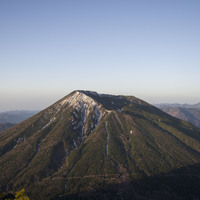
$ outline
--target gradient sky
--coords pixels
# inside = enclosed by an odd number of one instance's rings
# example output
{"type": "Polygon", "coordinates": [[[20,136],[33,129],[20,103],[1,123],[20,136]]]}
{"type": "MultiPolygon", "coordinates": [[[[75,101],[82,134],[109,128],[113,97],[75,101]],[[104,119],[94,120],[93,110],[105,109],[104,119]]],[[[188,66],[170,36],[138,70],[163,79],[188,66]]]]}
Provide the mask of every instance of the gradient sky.
{"type": "Polygon", "coordinates": [[[36,0],[32,1],[26,0],[0,0],[0,111],[22,109],[30,109],[35,110],[44,108],[76,89],[92,90],[102,93],[132,95],[152,103],[174,102],[185,103],[196,103],[200,101],[200,0],[53,0],[36,0]]]}

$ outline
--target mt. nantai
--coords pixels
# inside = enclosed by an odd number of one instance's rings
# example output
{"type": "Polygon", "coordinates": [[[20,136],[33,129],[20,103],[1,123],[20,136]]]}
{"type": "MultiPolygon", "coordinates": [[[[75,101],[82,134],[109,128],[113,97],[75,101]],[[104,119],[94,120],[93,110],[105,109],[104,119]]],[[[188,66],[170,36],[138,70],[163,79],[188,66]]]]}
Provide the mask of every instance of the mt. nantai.
{"type": "Polygon", "coordinates": [[[200,199],[200,129],[187,122],[174,118],[155,107],[137,98],[130,96],[119,96],[99,94],[95,92],[83,91],[75,91],[46,109],[12,128],[0,133],[0,192],[13,192],[25,188],[27,195],[32,199],[114,199],[160,199],[164,200],[171,199],[200,199]]]}

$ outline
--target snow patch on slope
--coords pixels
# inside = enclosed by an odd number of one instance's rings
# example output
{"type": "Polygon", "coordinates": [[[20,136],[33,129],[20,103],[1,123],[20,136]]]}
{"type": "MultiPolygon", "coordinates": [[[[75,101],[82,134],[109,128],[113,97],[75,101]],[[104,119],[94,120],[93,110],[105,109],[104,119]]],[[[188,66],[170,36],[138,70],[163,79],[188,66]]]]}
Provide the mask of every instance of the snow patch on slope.
{"type": "Polygon", "coordinates": [[[74,111],[73,112],[73,118],[72,116],[71,121],[72,129],[75,130],[80,130],[78,139],[73,140],[77,143],[75,144],[74,142],[74,147],[77,148],[76,145],[79,146],[79,144],[83,142],[86,136],[87,135],[91,133],[98,125],[105,111],[102,107],[102,105],[92,98],[88,96],[86,94],[79,91],[75,91],[75,92],[53,105],[50,109],[46,111],[44,118],[49,119],[41,128],[40,130],[35,133],[38,133],[51,125],[53,123],[66,111],[68,111],[68,108],[73,107],[74,111]],[[91,127],[93,127],[88,131],[88,125],[86,128],[86,123],[89,118],[87,117],[91,117],[91,112],[92,114],[92,119],[93,123],[91,127]]]}
{"type": "Polygon", "coordinates": [[[109,156],[108,147],[109,149],[109,132],[107,128],[107,120],[105,123],[105,129],[107,134],[106,147],[106,156],[109,161],[114,165],[115,165],[117,170],[120,175],[120,180],[122,180],[122,178],[121,174],[120,169],[117,163],[112,160],[109,156]]]}
{"type": "Polygon", "coordinates": [[[87,111],[85,103],[83,103],[82,108],[83,109],[82,114],[82,123],[83,121],[82,126],[82,134],[81,132],[82,139],[82,143],[84,139],[85,129],[85,124],[87,116],[87,111]]]}
{"type": "Polygon", "coordinates": [[[86,107],[86,108],[90,110],[96,106],[98,105],[99,108],[99,105],[95,100],[88,96],[83,93],[82,93],[78,91],[76,91],[75,94],[74,94],[60,102],[60,105],[63,106],[67,104],[70,106],[77,107],[79,107],[79,105],[83,105],[84,102],[86,107]]]}
{"type": "Polygon", "coordinates": [[[100,121],[101,117],[101,113],[99,109],[97,109],[99,108],[95,106],[94,110],[95,114],[95,118],[96,122],[94,126],[96,128],[100,121]]]}
{"type": "Polygon", "coordinates": [[[105,127],[107,135],[106,146],[106,153],[107,159],[111,160],[109,158],[108,149],[109,137],[109,133],[107,129],[107,120],[105,123],[105,127]]]}
{"type": "Polygon", "coordinates": [[[60,105],[64,106],[65,105],[72,106],[81,116],[81,121],[82,129],[81,136],[82,134],[82,139],[84,139],[85,131],[85,125],[88,115],[92,112],[96,113],[95,114],[95,118],[96,122],[94,126],[97,127],[100,121],[102,114],[102,105],[100,104],[92,98],[83,93],[76,91],[74,94],[69,97],[68,97],[61,102],[60,101],[60,105]]]}
{"type": "Polygon", "coordinates": [[[16,148],[18,144],[26,141],[26,137],[23,136],[23,137],[18,138],[16,142],[16,145],[12,148],[15,149],[16,148]]]}
{"type": "Polygon", "coordinates": [[[42,127],[42,130],[49,126],[56,118],[54,117],[51,119],[50,120],[46,125],[42,127]]]}

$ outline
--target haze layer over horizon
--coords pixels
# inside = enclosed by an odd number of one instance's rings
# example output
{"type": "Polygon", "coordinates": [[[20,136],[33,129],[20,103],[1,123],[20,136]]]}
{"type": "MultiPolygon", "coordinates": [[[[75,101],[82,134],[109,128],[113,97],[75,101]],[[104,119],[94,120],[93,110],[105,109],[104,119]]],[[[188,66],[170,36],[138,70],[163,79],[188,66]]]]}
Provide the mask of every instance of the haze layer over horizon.
{"type": "Polygon", "coordinates": [[[0,40],[0,70],[0,111],[24,109],[35,110],[43,109],[73,91],[79,89],[96,91],[100,93],[128,95],[132,95],[151,103],[187,103],[194,104],[200,102],[200,81],[199,77],[200,71],[200,11],[200,0],[173,0],[163,1],[155,0],[119,1],[109,0],[95,1],[89,0],[61,1],[31,1],[20,0],[16,1],[0,1],[0,25],[1,29],[0,40]]]}

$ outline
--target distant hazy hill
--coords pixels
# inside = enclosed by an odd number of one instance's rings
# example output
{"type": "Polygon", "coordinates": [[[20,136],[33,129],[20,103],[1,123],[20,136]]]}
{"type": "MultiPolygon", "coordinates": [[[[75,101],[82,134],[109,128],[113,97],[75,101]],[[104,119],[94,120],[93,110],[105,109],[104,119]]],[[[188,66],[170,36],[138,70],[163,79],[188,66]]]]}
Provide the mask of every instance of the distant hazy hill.
{"type": "Polygon", "coordinates": [[[163,103],[165,104],[155,104],[156,107],[161,108],[169,107],[174,108],[178,107],[185,108],[189,108],[200,109],[200,103],[194,104],[195,105],[185,104],[177,104],[179,103],[173,104],[169,104],[165,103],[167,104],[163,103]]]}
{"type": "Polygon", "coordinates": [[[5,123],[7,122],[3,123],[0,123],[0,133],[9,128],[13,127],[15,124],[9,123],[5,123]]]}
{"type": "Polygon", "coordinates": [[[28,196],[33,200],[79,199],[100,200],[104,199],[115,200],[121,199],[128,200],[167,200],[200,199],[200,129],[185,121],[180,120],[141,100],[132,96],[118,96],[101,94],[87,91],[74,91],[51,106],[30,118],[0,134],[0,192],[13,192],[25,188],[28,196]]]}
{"type": "Polygon", "coordinates": [[[18,111],[12,111],[4,112],[0,113],[0,123],[11,123],[15,124],[21,122],[37,113],[39,111],[32,111],[20,110],[18,111]]]}
{"type": "Polygon", "coordinates": [[[198,104],[193,105],[183,104],[164,104],[156,105],[165,112],[171,115],[180,119],[185,120],[193,124],[198,127],[200,127],[200,103],[198,104]]]}

